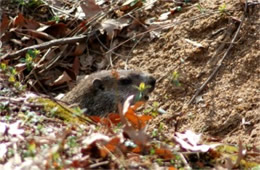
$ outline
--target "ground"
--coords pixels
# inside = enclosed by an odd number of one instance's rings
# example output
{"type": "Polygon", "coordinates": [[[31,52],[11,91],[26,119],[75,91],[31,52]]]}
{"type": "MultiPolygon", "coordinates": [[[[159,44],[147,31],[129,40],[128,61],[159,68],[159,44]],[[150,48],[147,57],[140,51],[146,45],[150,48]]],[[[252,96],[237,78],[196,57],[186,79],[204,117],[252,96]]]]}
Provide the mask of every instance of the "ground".
{"type": "MultiPolygon", "coordinates": [[[[228,46],[231,40],[223,41],[222,38],[225,31],[217,31],[229,27],[229,22],[228,17],[224,14],[217,13],[219,6],[225,2],[225,1],[215,1],[201,3],[204,9],[214,11],[209,15],[203,16],[200,10],[195,5],[173,18],[173,26],[157,40],[137,45],[133,52],[131,60],[127,63],[123,60],[117,63],[118,67],[124,68],[126,64],[129,68],[142,70],[153,74],[157,79],[157,86],[151,100],[150,105],[154,102],[159,102],[161,108],[167,111],[170,118],[163,118],[167,125],[166,133],[173,130],[182,131],[189,129],[217,138],[224,142],[228,143],[237,144],[239,140],[249,144],[259,145],[260,137],[260,102],[259,97],[260,81],[259,77],[260,73],[260,49],[259,20],[259,11],[255,11],[246,20],[242,27],[238,38],[228,56],[224,61],[218,73],[209,83],[199,96],[198,101],[187,106],[186,105],[198,89],[210,75],[214,67],[208,63],[213,60],[217,60],[222,57],[227,48],[221,49],[216,56],[215,54],[220,45],[224,43],[228,46]],[[179,72],[181,86],[177,87],[174,83],[171,83],[171,74],[175,71],[179,72]],[[200,49],[185,40],[188,39],[202,44],[204,48],[200,49]],[[171,117],[180,113],[181,115],[177,121],[178,124],[172,122],[171,117]]],[[[240,19],[243,13],[243,7],[241,7],[239,1],[226,1],[227,7],[227,9],[232,16],[240,19]]]]}
{"type": "MultiPolygon", "coordinates": [[[[103,5],[98,6],[94,0],[88,0],[89,6],[81,6],[84,12],[80,12],[76,9],[64,17],[64,11],[68,12],[75,3],[68,1],[66,5],[56,4],[57,10],[47,3],[43,4],[39,1],[30,1],[26,11],[16,9],[17,3],[1,2],[7,18],[1,27],[6,30],[2,40],[0,55],[1,66],[0,79],[0,108],[1,112],[0,127],[0,146],[3,150],[0,154],[0,167],[36,167],[42,169],[50,167],[58,169],[119,168],[156,168],[160,167],[189,168],[251,168],[259,164],[260,156],[260,50],[260,19],[259,2],[242,0],[180,1],[145,1],[155,5],[150,9],[145,9],[144,1],[133,1],[129,4],[115,8],[107,1],[100,1],[103,5]],[[156,86],[145,106],[137,113],[149,113],[143,117],[134,115],[138,122],[127,127],[126,118],[120,116],[121,126],[113,126],[99,118],[94,124],[93,119],[82,119],[77,115],[83,111],[78,108],[73,110],[59,103],[61,101],[53,98],[72,86],[71,81],[75,82],[76,77],[81,74],[87,74],[104,69],[127,69],[147,71],[157,79],[156,86]],[[80,41],[71,45],[57,44],[41,49],[33,58],[29,52],[11,56],[16,52],[26,47],[56,39],[78,35],[75,32],[89,36],[87,42],[80,41]],[[185,142],[177,142],[177,133],[184,134],[189,130],[203,135],[203,142],[189,149],[184,147],[185,142]],[[238,148],[235,152],[229,153],[228,160],[225,151],[200,150],[191,150],[199,146],[205,147],[213,142],[238,148]],[[109,7],[108,13],[92,22],[78,19],[73,15],[85,13],[85,16],[104,12],[100,7],[104,9],[109,7]],[[122,14],[137,21],[129,24],[123,21],[115,22],[122,14]],[[46,23],[55,11],[58,16],[60,10],[64,10],[60,16],[61,23],[56,20],[46,23]],[[38,92],[37,100],[29,101],[30,91],[38,92]],[[243,147],[249,152],[244,159],[251,162],[241,163],[243,147]],[[57,118],[58,113],[64,113],[64,119],[70,123],[57,118]],[[87,34],[90,29],[96,34],[87,34]],[[28,84],[27,88],[23,88],[22,83],[28,84]],[[73,113],[73,119],[66,113],[73,113]],[[129,140],[136,144],[134,148],[129,140]],[[24,19],[27,17],[36,21],[24,19]],[[98,30],[94,32],[92,26],[98,30]],[[158,115],[153,113],[159,111],[158,115]]],[[[26,9],[26,5],[20,4],[21,9],[26,9]]],[[[197,136],[191,133],[190,138],[197,136]]]]}

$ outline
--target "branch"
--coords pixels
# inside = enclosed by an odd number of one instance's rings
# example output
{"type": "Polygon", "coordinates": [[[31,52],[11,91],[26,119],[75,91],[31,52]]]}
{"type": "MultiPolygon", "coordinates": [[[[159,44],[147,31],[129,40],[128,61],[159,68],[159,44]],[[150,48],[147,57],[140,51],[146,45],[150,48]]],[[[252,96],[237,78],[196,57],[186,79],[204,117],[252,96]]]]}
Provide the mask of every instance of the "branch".
{"type": "Polygon", "coordinates": [[[83,35],[75,37],[63,38],[57,39],[46,42],[40,44],[27,47],[17,51],[13,53],[9,53],[0,57],[0,60],[10,59],[16,57],[25,53],[29,50],[38,49],[38,50],[43,49],[45,49],[54,46],[66,44],[71,44],[83,40],[88,37],[86,35],[83,35]]]}

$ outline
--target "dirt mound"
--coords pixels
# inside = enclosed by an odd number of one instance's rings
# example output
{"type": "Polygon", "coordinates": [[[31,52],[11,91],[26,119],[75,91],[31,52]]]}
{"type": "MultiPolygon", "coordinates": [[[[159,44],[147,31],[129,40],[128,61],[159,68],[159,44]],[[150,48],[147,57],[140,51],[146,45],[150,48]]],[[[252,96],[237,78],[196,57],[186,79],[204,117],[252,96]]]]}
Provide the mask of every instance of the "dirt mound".
{"type": "Polygon", "coordinates": [[[234,32],[231,27],[233,21],[238,23],[244,12],[240,2],[228,2],[224,13],[219,12],[219,5],[225,2],[215,0],[208,3],[201,4],[203,9],[193,6],[184,11],[172,21],[176,24],[169,31],[161,36],[157,41],[151,42],[137,46],[133,53],[132,59],[127,63],[123,61],[118,62],[118,67],[125,67],[125,65],[131,68],[147,71],[157,77],[158,83],[153,97],[151,103],[155,101],[159,102],[160,106],[168,112],[164,119],[167,124],[168,128],[165,133],[175,130],[179,130],[191,129],[218,138],[224,142],[233,143],[237,143],[240,139],[245,142],[253,144],[260,144],[260,118],[259,95],[260,84],[259,73],[260,53],[259,26],[259,11],[255,10],[251,11],[249,16],[245,19],[236,42],[225,60],[216,76],[210,81],[206,87],[197,97],[193,103],[188,106],[186,105],[198,89],[205,81],[209,77],[219,60],[224,54],[230,44],[234,32]],[[175,123],[170,119],[181,112],[181,115],[175,123]],[[181,85],[174,83],[173,78],[177,72],[178,81],[181,85]],[[202,10],[210,10],[210,14],[204,14],[202,10]]]}

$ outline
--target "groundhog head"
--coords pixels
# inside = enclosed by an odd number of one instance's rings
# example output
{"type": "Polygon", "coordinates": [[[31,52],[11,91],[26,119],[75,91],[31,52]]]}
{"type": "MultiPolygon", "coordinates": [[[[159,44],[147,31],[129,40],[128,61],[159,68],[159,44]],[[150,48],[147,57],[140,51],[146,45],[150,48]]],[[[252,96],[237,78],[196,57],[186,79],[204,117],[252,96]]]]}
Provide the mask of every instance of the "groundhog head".
{"type": "Polygon", "coordinates": [[[97,93],[102,93],[108,91],[114,92],[119,95],[126,96],[126,98],[131,95],[138,95],[142,92],[142,98],[139,99],[147,100],[149,99],[148,94],[154,90],[156,81],[153,77],[147,74],[141,72],[125,70],[120,70],[122,71],[116,71],[117,76],[113,75],[112,71],[110,76],[101,77],[97,77],[93,80],[92,85],[93,90],[97,93]],[[142,90],[138,89],[141,83],[145,83],[145,89],[142,90]]]}
{"type": "MultiPolygon", "coordinates": [[[[109,113],[114,112],[118,113],[118,103],[122,103],[131,95],[135,95],[135,99],[132,104],[138,100],[149,100],[148,94],[153,91],[155,87],[156,81],[151,75],[142,72],[131,70],[119,70],[115,71],[103,71],[95,73],[90,75],[84,79],[67,95],[69,99],[69,103],[78,103],[81,108],[87,108],[86,114],[91,115],[105,115],[109,113]],[[141,91],[138,88],[142,82],[147,87],[141,91]]],[[[66,95],[65,100],[66,102],[66,95]]]]}

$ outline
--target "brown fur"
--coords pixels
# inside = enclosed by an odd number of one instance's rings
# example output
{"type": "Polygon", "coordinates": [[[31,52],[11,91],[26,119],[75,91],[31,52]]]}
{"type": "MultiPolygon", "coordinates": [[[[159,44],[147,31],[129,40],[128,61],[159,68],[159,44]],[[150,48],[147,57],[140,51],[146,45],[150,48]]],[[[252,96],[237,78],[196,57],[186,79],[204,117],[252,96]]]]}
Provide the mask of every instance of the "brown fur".
{"type": "Polygon", "coordinates": [[[138,87],[141,82],[143,82],[151,87],[144,91],[143,96],[144,100],[148,98],[148,94],[153,91],[155,84],[155,79],[151,76],[147,74],[138,71],[128,70],[120,70],[114,71],[116,74],[112,74],[113,71],[109,71],[101,71],[90,75],[81,80],[78,85],[73,88],[70,92],[66,94],[62,100],[66,102],[71,104],[76,103],[82,108],[87,108],[86,114],[91,115],[105,115],[112,112],[118,112],[117,107],[118,109],[118,102],[123,103],[129,95],[137,95],[139,91],[136,87],[138,87]],[[117,74],[119,77],[115,78],[117,74]]]}

